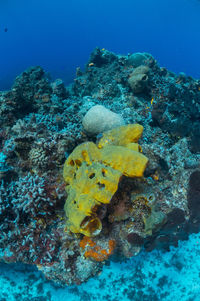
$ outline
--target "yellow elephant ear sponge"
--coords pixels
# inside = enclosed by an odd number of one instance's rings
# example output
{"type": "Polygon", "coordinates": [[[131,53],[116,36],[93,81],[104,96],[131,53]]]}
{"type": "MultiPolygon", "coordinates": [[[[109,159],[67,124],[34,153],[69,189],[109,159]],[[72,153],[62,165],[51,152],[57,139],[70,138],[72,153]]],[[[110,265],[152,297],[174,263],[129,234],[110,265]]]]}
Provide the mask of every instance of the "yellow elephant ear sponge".
{"type": "Polygon", "coordinates": [[[96,213],[98,207],[102,204],[108,204],[116,191],[118,187],[119,178],[123,175],[117,170],[113,170],[111,167],[107,166],[100,162],[95,162],[89,166],[84,162],[75,174],[75,178],[67,189],[68,195],[65,205],[65,213],[68,218],[67,222],[67,226],[72,232],[77,233],[81,233],[88,236],[93,236],[99,234],[102,228],[101,222],[98,217],[96,213]]]}
{"type": "Polygon", "coordinates": [[[88,166],[92,164],[93,162],[101,160],[100,159],[101,155],[98,148],[97,147],[93,142],[87,142],[82,144],[81,144],[74,149],[74,150],[69,156],[65,162],[64,167],[63,174],[66,184],[70,184],[72,181],[76,172],[81,166],[84,161],[88,166]]]}
{"type": "Polygon", "coordinates": [[[68,194],[64,209],[67,217],[67,226],[70,231],[74,233],[81,233],[87,236],[93,236],[97,235],[101,232],[102,226],[101,222],[98,216],[98,208],[103,204],[108,204],[114,194],[117,190],[119,181],[122,175],[130,177],[142,177],[148,161],[147,157],[140,153],[140,146],[136,143],[142,134],[143,127],[137,124],[119,127],[105,133],[99,143],[99,149],[93,142],[87,142],[77,146],[65,162],[64,167],[63,174],[66,184],[66,190],[68,194]]]}
{"type": "Polygon", "coordinates": [[[121,146],[107,145],[109,146],[107,146],[101,150],[102,156],[102,162],[107,165],[111,166],[113,169],[118,170],[124,175],[128,177],[142,177],[148,161],[147,157],[137,151],[121,146]]]}
{"type": "Polygon", "coordinates": [[[134,143],[138,142],[138,141],[142,135],[143,131],[143,126],[139,124],[127,124],[129,125],[124,125],[105,132],[100,140],[98,144],[98,148],[102,148],[108,145],[125,146],[130,143],[134,143]]]}

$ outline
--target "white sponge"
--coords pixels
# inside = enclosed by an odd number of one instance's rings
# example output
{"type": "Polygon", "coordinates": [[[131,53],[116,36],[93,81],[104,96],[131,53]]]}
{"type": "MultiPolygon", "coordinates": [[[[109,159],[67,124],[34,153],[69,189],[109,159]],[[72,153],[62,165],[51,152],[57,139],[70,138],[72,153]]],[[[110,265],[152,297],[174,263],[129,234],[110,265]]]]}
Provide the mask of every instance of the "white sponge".
{"type": "Polygon", "coordinates": [[[113,112],[101,105],[95,105],[87,112],[83,119],[83,125],[84,129],[88,134],[92,135],[96,135],[103,132],[114,128],[118,126],[120,126],[124,124],[124,120],[123,119],[120,115],[113,112]]]}

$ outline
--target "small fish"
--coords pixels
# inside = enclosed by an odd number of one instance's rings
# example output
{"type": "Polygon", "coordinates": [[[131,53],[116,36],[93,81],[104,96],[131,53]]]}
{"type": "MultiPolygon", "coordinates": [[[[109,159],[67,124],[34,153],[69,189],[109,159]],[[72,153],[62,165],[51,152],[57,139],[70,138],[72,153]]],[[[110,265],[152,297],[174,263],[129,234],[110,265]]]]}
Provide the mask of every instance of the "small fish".
{"type": "Polygon", "coordinates": [[[152,98],[151,101],[151,106],[153,104],[154,98],[152,98]]]}

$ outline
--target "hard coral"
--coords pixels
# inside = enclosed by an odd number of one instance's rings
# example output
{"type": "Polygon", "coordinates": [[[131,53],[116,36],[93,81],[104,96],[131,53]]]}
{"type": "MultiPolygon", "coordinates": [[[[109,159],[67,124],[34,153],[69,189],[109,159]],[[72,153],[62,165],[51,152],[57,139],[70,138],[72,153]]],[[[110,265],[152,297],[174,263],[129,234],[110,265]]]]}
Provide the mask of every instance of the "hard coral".
{"type": "Polygon", "coordinates": [[[93,135],[98,134],[111,129],[118,127],[123,124],[124,124],[124,120],[123,119],[120,115],[113,112],[105,107],[101,105],[95,105],[87,112],[83,119],[83,126],[85,131],[89,134],[93,135]]]}
{"type": "Polygon", "coordinates": [[[47,182],[45,178],[28,174],[27,176],[18,180],[6,185],[2,183],[0,187],[0,229],[1,233],[0,244],[0,250],[4,255],[5,262],[21,261],[25,263],[46,264],[52,264],[60,244],[59,234],[55,226],[54,220],[52,218],[55,214],[55,209],[58,198],[55,194],[54,189],[49,182],[47,182]],[[3,251],[5,244],[8,247],[3,251]]]}
{"type": "Polygon", "coordinates": [[[108,204],[114,194],[117,190],[119,181],[122,175],[130,177],[142,177],[148,161],[147,158],[136,150],[135,144],[141,136],[143,128],[139,124],[123,126],[112,130],[104,134],[98,145],[101,149],[91,142],[84,143],[78,146],[72,153],[65,162],[63,175],[67,185],[66,189],[68,194],[68,197],[65,204],[65,210],[67,217],[67,225],[70,230],[75,233],[82,233],[88,236],[93,236],[99,234],[102,228],[101,221],[97,213],[98,207],[102,204],[108,204]],[[130,142],[134,142],[133,149],[131,149],[130,142]]]}

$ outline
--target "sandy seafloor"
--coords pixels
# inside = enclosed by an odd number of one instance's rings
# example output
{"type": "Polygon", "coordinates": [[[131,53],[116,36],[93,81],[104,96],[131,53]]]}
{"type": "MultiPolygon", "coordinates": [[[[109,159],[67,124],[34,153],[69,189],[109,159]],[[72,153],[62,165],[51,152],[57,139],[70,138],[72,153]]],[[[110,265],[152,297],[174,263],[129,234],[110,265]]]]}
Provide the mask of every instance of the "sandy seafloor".
{"type": "Polygon", "coordinates": [[[23,301],[34,300],[49,300],[53,301],[68,300],[72,301],[85,300],[107,300],[111,301],[124,300],[147,300],[151,301],[158,300],[167,300],[196,301],[200,300],[200,233],[191,235],[188,241],[179,242],[179,248],[172,247],[170,252],[164,253],[156,250],[150,253],[142,252],[136,257],[128,260],[122,263],[111,262],[109,265],[105,265],[102,273],[97,277],[89,280],[88,282],[78,286],[64,287],[66,288],[57,287],[49,281],[45,280],[41,273],[29,266],[8,264],[0,264],[0,301],[8,301],[19,300],[23,301]]]}

